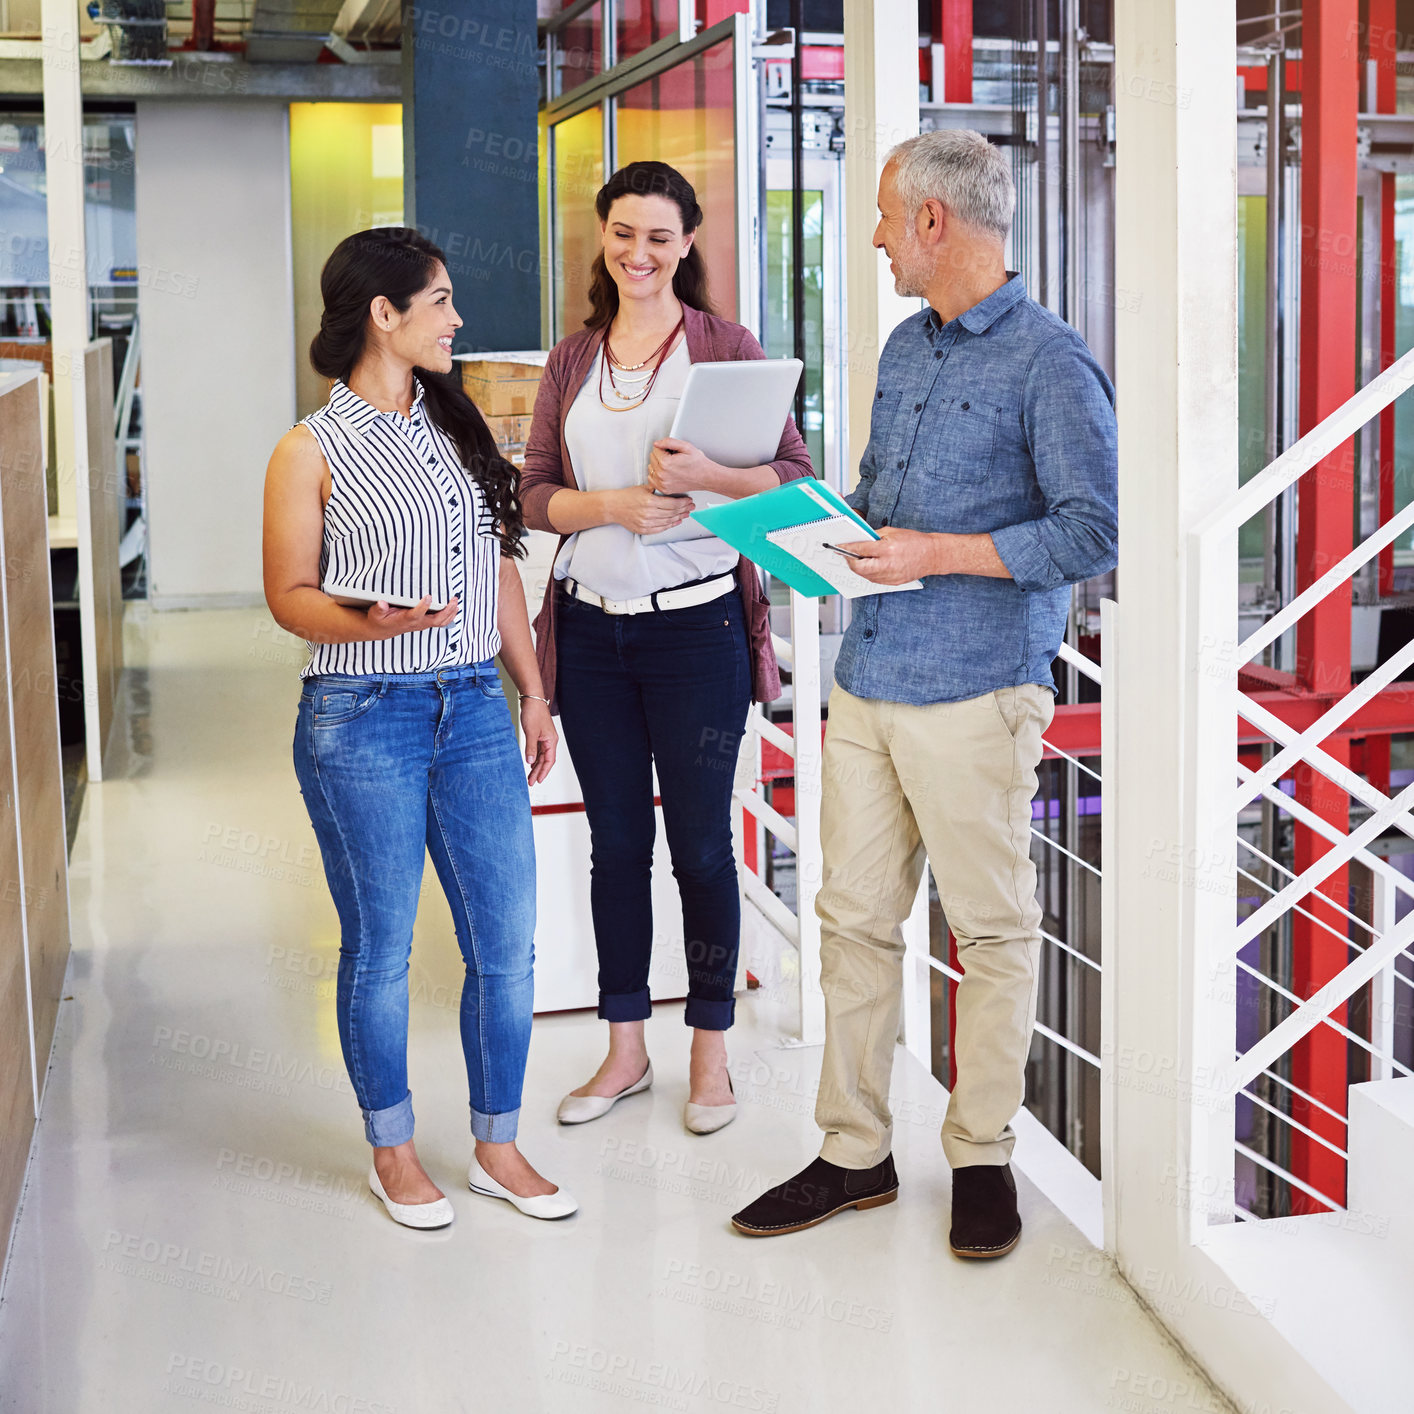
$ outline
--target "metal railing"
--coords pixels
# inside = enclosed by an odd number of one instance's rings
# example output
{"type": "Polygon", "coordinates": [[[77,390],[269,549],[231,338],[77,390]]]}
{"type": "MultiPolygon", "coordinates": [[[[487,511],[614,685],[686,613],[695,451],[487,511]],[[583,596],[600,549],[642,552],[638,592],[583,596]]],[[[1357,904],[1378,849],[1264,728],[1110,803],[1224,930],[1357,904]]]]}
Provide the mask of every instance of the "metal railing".
{"type": "MultiPolygon", "coordinates": [[[[750,784],[738,784],[733,798],[752,820],[795,855],[796,894],[794,910],[771,889],[762,874],[742,865],[738,871],[744,900],[754,906],[799,951],[799,1038],[806,1043],[821,1042],[824,1034],[823,998],[819,986],[819,924],[814,905],[821,875],[820,816],[821,778],[821,696],[818,600],[790,591],[791,639],[772,634],[777,659],[791,677],[791,732],[770,721],[760,705],[752,706],[743,749],[753,767],[750,784]],[[766,799],[762,784],[761,744],[766,741],[793,762],[795,815],[789,820],[766,799]]],[[[758,862],[765,863],[764,841],[755,852],[758,862]]]]}
{"type": "MultiPolygon", "coordinates": [[[[1236,909],[1224,953],[1235,971],[1278,999],[1273,1005],[1286,1013],[1245,1049],[1231,1036],[1233,1062],[1219,1087],[1233,1102],[1240,1096],[1293,1132],[1346,1162],[1348,1149],[1329,1135],[1347,1124],[1344,1111],[1277,1072],[1294,1047],[1323,1027],[1369,1055],[1372,1078],[1414,1074],[1394,1056],[1394,1019],[1398,987],[1414,985],[1396,966],[1414,943],[1414,911],[1395,923],[1396,894],[1414,897],[1414,882],[1370,848],[1389,829],[1408,835],[1414,853],[1414,784],[1391,797],[1321,747],[1414,663],[1414,640],[1324,707],[1311,725],[1299,730],[1239,687],[1237,672],[1294,627],[1299,620],[1414,524],[1414,503],[1399,512],[1243,640],[1234,642],[1226,626],[1238,621],[1236,593],[1211,594],[1208,585],[1225,582],[1221,557],[1235,556],[1237,531],[1336,450],[1414,384],[1414,352],[1406,354],[1232,495],[1191,537],[1192,611],[1198,675],[1217,682],[1232,711],[1267,737],[1275,748],[1259,768],[1216,758],[1199,769],[1237,775],[1222,828],[1232,833],[1215,848],[1240,900],[1238,881],[1261,891],[1249,912],[1236,909]],[[1306,997],[1240,955],[1244,948],[1293,916],[1336,938],[1354,955],[1306,997]],[[1330,846],[1298,873],[1241,837],[1237,815],[1253,803],[1262,801],[1330,846]],[[1371,812],[1358,827],[1343,829],[1280,788],[1280,781],[1302,765],[1317,773],[1371,812]],[[1353,862],[1369,870],[1373,881],[1372,918],[1367,921],[1320,887],[1353,862]],[[1333,1014],[1369,983],[1373,989],[1368,1037],[1333,1014]],[[1312,1107],[1306,1124],[1287,1111],[1294,1100],[1312,1107]],[[1280,1089],[1259,1093],[1261,1080],[1280,1089]]],[[[1222,1145],[1328,1209],[1341,1208],[1344,1200],[1320,1189],[1237,1137],[1233,1105],[1213,1106],[1215,1156],[1222,1145]]],[[[1232,1216],[1254,1217],[1234,1202],[1232,1216]]]]}
{"type": "MultiPolygon", "coordinates": [[[[931,1067],[934,1050],[935,1011],[931,1003],[932,974],[940,975],[949,986],[962,982],[963,974],[950,960],[933,955],[930,910],[930,867],[927,861],[912,911],[904,926],[905,955],[902,1017],[904,1046],[924,1065],[931,1067]]],[[[1102,975],[1102,964],[1084,949],[1082,937],[1063,938],[1042,928],[1043,947],[1053,950],[1061,962],[1102,975]]],[[[1037,1018],[1035,1032],[1099,1075],[1102,1060],[1078,1036],[1064,1034],[1037,1018]]],[[[1052,851],[1066,863],[1103,880],[1102,869],[1076,854],[1033,823],[1030,831],[1045,851],[1052,851]]],[[[1102,667],[1068,644],[1061,644],[1060,657],[1103,691],[1102,667]]],[[[1104,820],[1104,776],[1043,736],[1043,745],[1054,758],[1064,760],[1098,784],[1102,801],[1100,818],[1104,820]]],[[[1102,623],[1102,659],[1105,634],[1102,623]]],[[[1055,1136],[1064,1144],[1067,1136],[1055,1136]]]]}
{"type": "MultiPolygon", "coordinates": [[[[739,782],[733,797],[759,835],[754,858],[764,867],[767,834],[794,855],[796,887],[794,908],[769,886],[762,867],[738,869],[743,897],[799,951],[800,1040],[811,1044],[823,1040],[824,1016],[819,981],[819,922],[814,908],[822,872],[820,822],[822,731],[818,601],[791,591],[791,639],[772,636],[778,659],[791,678],[791,719],[789,729],[768,719],[759,705],[751,711],[743,750],[751,780],[739,782]],[[794,815],[788,819],[765,795],[762,764],[762,744],[770,745],[791,763],[794,787],[794,815]]],[[[963,974],[948,961],[931,955],[930,874],[927,862],[911,914],[904,925],[905,955],[902,1013],[903,1044],[931,1069],[934,1024],[930,1002],[932,972],[958,983],[963,974]]],[[[1101,973],[1100,963],[1086,951],[1083,938],[1064,938],[1043,929],[1043,942],[1068,964],[1101,973]]],[[[1101,1059],[1076,1036],[1066,1035],[1038,1020],[1035,1031],[1098,1073],[1101,1059]]],[[[1101,870],[1032,824],[1032,833],[1044,851],[1053,851],[1067,864],[1100,878],[1101,870]]],[[[1101,667],[1069,645],[1061,645],[1061,657],[1087,679],[1102,685],[1101,667]]],[[[1102,774],[1043,737],[1047,752],[1099,783],[1102,774]]]]}

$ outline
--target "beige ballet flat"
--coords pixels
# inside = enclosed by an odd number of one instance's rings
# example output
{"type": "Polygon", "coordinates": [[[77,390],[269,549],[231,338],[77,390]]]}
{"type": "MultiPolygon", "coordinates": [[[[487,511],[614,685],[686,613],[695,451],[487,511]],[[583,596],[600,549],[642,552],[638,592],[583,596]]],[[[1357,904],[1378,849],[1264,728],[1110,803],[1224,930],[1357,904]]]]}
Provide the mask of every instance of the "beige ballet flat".
{"type": "MultiPolygon", "coordinates": [[[[717,1131],[733,1121],[737,1117],[738,1105],[734,1098],[727,1105],[702,1105],[688,1101],[684,1107],[684,1124],[689,1133],[704,1135],[717,1131]]],[[[734,1094],[734,1087],[729,1076],[729,1086],[734,1094]]]]}
{"type": "Polygon", "coordinates": [[[620,1099],[647,1090],[653,1084],[653,1074],[651,1060],[642,1077],[636,1082],[613,1096],[590,1096],[566,1095],[560,1103],[557,1113],[558,1122],[563,1125],[579,1124],[597,1119],[608,1113],[620,1099]]]}

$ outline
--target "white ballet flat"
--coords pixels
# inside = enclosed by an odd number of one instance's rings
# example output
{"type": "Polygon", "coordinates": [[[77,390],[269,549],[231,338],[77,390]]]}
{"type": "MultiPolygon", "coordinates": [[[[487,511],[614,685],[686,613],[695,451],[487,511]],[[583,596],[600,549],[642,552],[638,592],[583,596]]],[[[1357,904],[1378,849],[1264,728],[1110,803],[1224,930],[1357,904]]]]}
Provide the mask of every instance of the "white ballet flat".
{"type": "MultiPolygon", "coordinates": [[[[717,1131],[733,1121],[737,1117],[738,1105],[734,1098],[726,1105],[701,1105],[689,1101],[685,1103],[683,1116],[685,1128],[691,1133],[703,1135],[717,1131]]],[[[729,1086],[734,1094],[734,1088],[729,1075],[729,1086]]]]}
{"type": "Polygon", "coordinates": [[[576,1212],[579,1204],[563,1187],[552,1194],[523,1197],[512,1192],[489,1175],[473,1156],[468,1173],[468,1181],[471,1191],[480,1195],[504,1199],[513,1204],[521,1213],[534,1218],[552,1220],[563,1218],[576,1212]]]}
{"type": "Polygon", "coordinates": [[[401,1225],[416,1229],[428,1230],[442,1228],[451,1224],[454,1218],[454,1210],[446,1196],[429,1203],[415,1204],[401,1204],[390,1199],[383,1187],[377,1173],[376,1167],[370,1167],[369,1186],[374,1195],[381,1200],[390,1216],[401,1225]]]}
{"type": "Polygon", "coordinates": [[[644,1074],[638,1081],[613,1096],[590,1096],[566,1095],[561,1101],[557,1113],[558,1122],[564,1125],[579,1124],[602,1117],[622,1098],[647,1090],[653,1084],[653,1074],[651,1060],[644,1074]]]}

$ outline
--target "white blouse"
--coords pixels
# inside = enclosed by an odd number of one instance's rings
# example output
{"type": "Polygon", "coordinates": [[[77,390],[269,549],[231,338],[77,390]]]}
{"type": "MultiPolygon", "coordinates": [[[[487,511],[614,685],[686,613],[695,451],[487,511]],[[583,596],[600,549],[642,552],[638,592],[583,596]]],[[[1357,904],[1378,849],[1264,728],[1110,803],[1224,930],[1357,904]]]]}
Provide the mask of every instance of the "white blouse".
{"type": "Polygon", "coordinates": [[[311,658],[300,676],[338,674],[362,677],[421,673],[490,659],[499,652],[498,609],[500,546],[491,514],[452,441],[428,416],[421,383],[415,380],[416,392],[410,417],[378,410],[336,380],[327,405],[303,421],[315,436],[330,468],[332,491],[324,510],[319,582],[416,599],[430,593],[436,603],[458,596],[457,614],[446,627],[411,631],[388,639],[329,644],[309,643],[311,658]]]}
{"type": "MultiPolygon", "coordinates": [[[[664,362],[648,400],[624,412],[611,411],[600,404],[599,387],[602,347],[570,409],[565,424],[566,444],[578,489],[585,491],[605,491],[645,484],[653,443],[669,434],[691,363],[684,338],[664,362]]],[[[653,592],[732,571],[739,558],[738,552],[717,537],[650,545],[621,525],[607,524],[571,534],[556,560],[554,575],[558,580],[570,577],[604,598],[619,600],[645,596],[653,592]]]]}

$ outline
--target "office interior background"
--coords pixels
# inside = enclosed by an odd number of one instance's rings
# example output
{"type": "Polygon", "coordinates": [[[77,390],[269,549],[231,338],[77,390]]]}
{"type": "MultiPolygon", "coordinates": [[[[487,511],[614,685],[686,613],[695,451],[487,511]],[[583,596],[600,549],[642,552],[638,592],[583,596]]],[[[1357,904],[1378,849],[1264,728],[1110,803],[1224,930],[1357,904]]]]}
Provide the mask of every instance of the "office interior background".
{"type": "MultiPolygon", "coordinates": [[[[1414,410],[1414,3],[1397,0],[485,0],[0,0],[0,474],[8,736],[0,731],[0,1040],[1,1409],[249,1408],[600,1409],[635,1403],[835,1411],[865,1397],[906,1410],[953,1398],[1004,1409],[1403,1411],[1414,1407],[1404,1350],[1414,1258],[1414,921],[1414,410]],[[754,714],[738,765],[735,823],[744,911],[743,1035],[732,1073],[753,1114],[709,1160],[652,1116],[626,1139],[540,1134],[585,1202],[574,1231],[546,1236],[489,1221],[461,1254],[372,1229],[331,1017],[336,929],[287,759],[301,646],[271,622],[260,593],[260,494],[270,448],[328,392],[307,364],[324,258],[348,232],[413,223],[445,249],[463,323],[454,352],[507,457],[520,458],[545,352],[585,318],[598,186],[629,160],[670,161],[697,187],[712,298],[775,356],[805,360],[797,415],[819,477],[846,492],[855,480],[881,341],[909,313],[870,242],[877,178],[889,146],[914,131],[977,128],[1008,155],[1018,197],[1007,265],[1084,337],[1116,386],[1121,432],[1121,565],[1075,590],[1032,830],[1046,938],[1018,1156],[1030,1241],[1003,1270],[961,1271],[942,1246],[947,1182],[935,1136],[951,1079],[956,950],[928,872],[911,919],[897,1072],[904,1162],[929,1174],[883,1235],[822,1231],[785,1255],[725,1235],[733,1198],[807,1148],[823,1018],[818,982],[819,733],[849,603],[769,586],[786,693],[754,714]]],[[[533,795],[541,884],[531,1094],[593,1050],[594,965],[582,800],[567,761],[533,795]]],[[[415,1063],[454,1110],[455,946],[436,890],[425,892],[413,965],[415,1063]]],[[[681,997],[685,981],[666,848],[658,846],[654,996],[681,997]]],[[[533,532],[523,575],[536,603],[555,547],[533,532]]]]}

